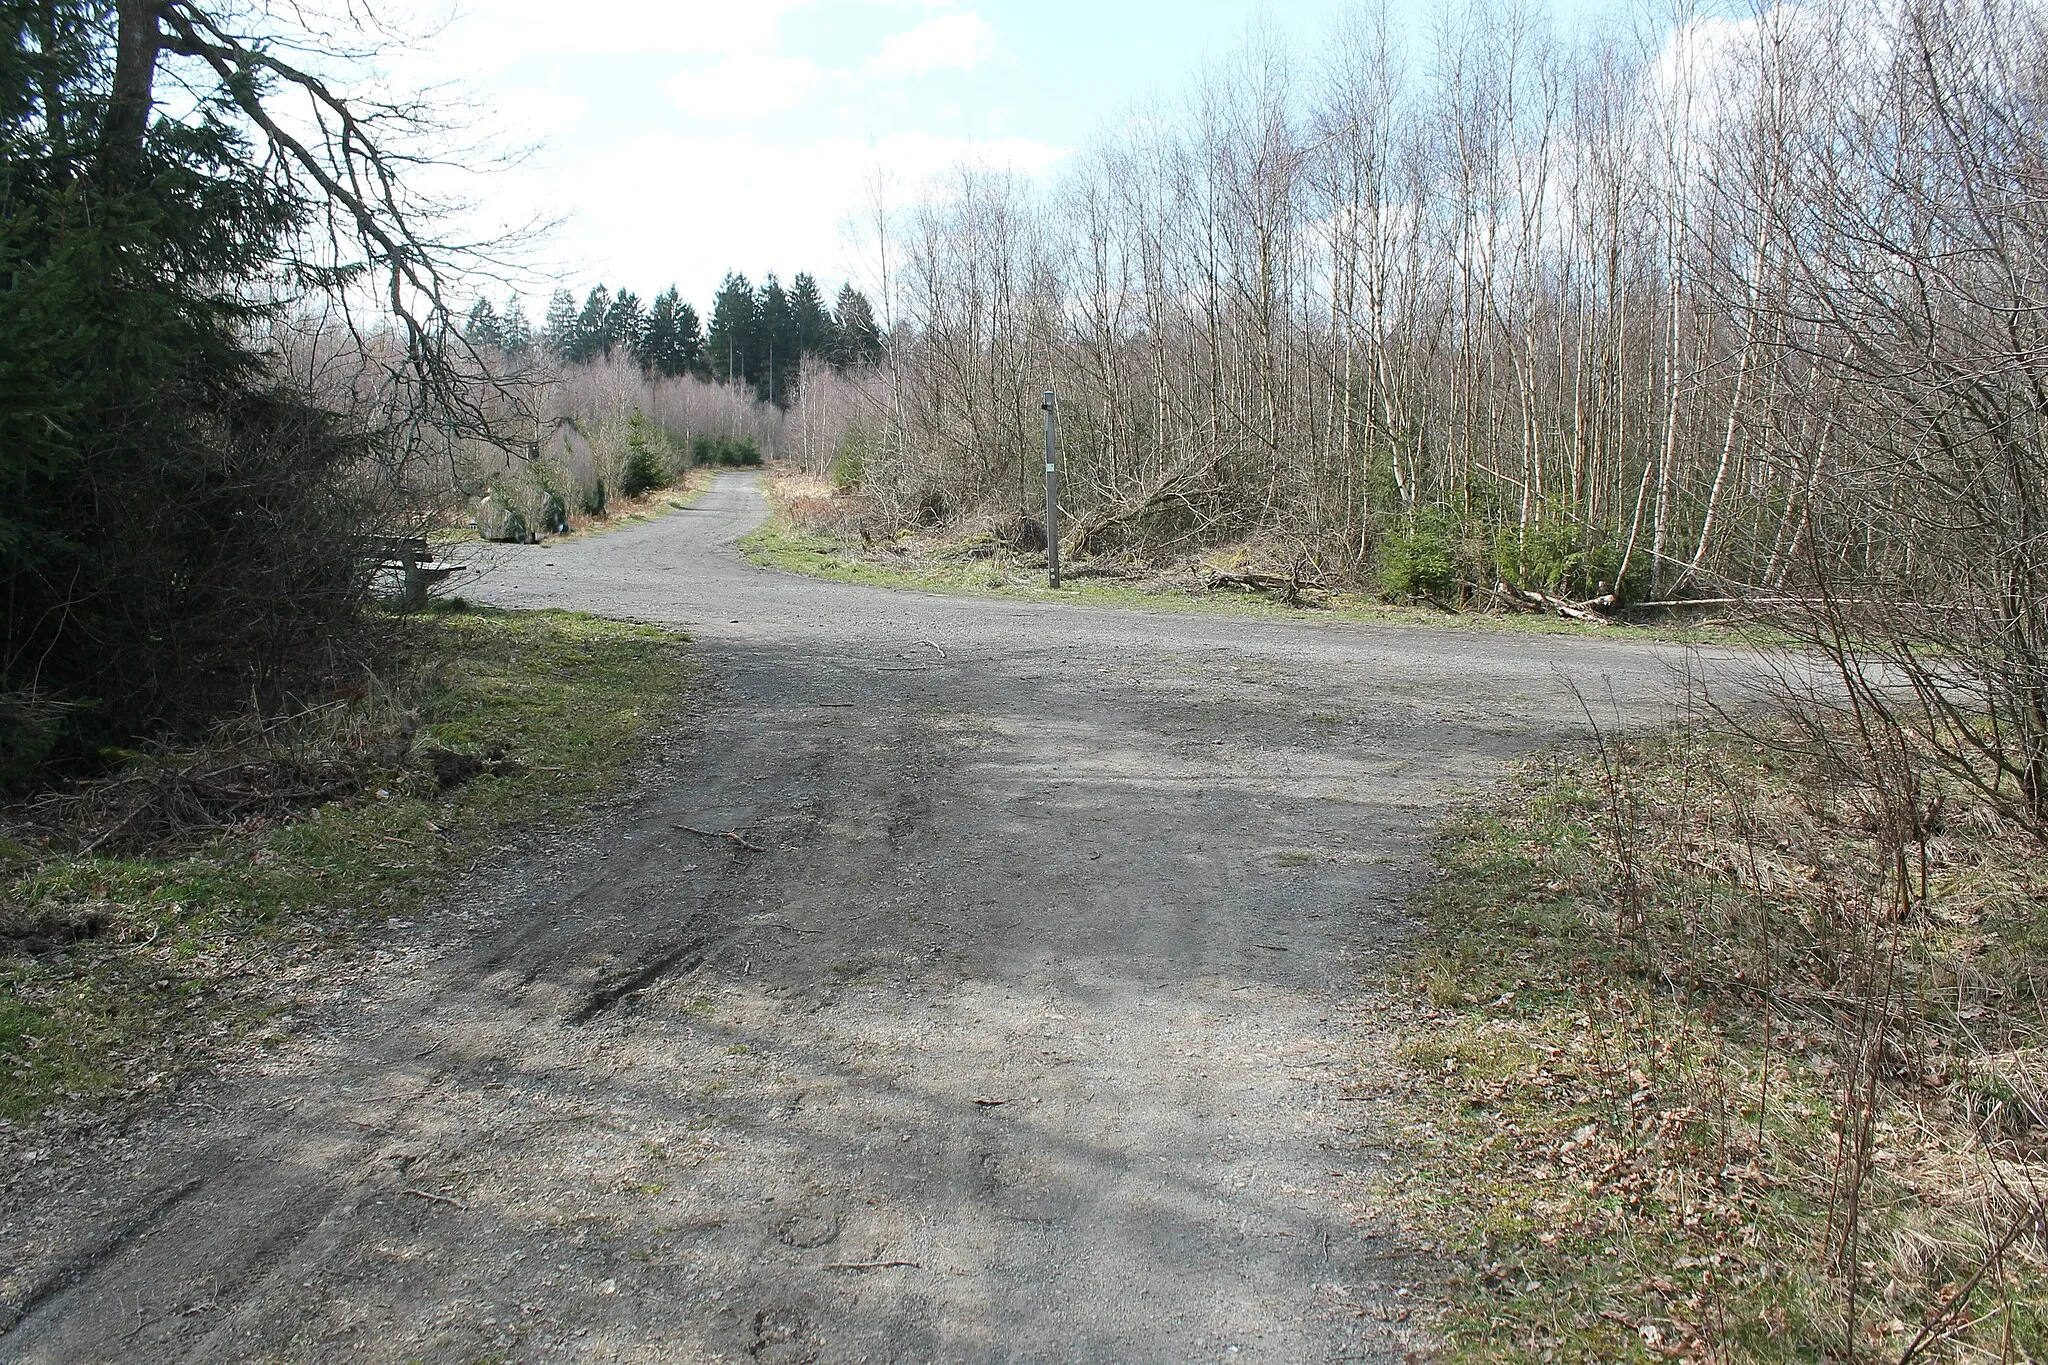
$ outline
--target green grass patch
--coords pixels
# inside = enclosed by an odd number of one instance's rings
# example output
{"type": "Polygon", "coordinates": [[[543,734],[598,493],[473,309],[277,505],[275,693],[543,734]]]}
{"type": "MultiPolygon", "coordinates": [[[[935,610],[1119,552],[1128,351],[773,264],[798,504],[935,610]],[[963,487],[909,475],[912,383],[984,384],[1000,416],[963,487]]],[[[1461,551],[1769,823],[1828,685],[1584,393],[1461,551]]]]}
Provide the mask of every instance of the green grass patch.
{"type": "Polygon", "coordinates": [[[1614,747],[1610,763],[1562,753],[1531,766],[1494,806],[1459,817],[1441,840],[1421,944],[1394,980],[1416,1011],[1401,1044],[1395,1130],[1410,1138],[1381,1196],[1458,1267],[1440,1323],[1451,1361],[1899,1361],[2016,1360],[2048,1359],[2048,1227],[2027,1231],[2048,1157],[2043,999],[2048,880],[2026,839],[1959,813],[1931,842],[1925,910],[1905,924],[1886,914],[1856,793],[1751,742],[1692,735],[1614,747]],[[1859,1094],[1871,1104],[1870,1143],[1858,1159],[1855,1138],[1859,1094]]]}
{"type": "MultiPolygon", "coordinates": [[[[290,981],[316,971],[319,953],[359,940],[390,919],[415,914],[452,879],[525,827],[574,819],[623,779],[640,742],[687,705],[694,677],[683,636],[564,612],[439,611],[404,625],[403,665],[365,693],[319,712],[318,730],[297,741],[331,767],[346,755],[340,787],[311,804],[137,841],[135,816],[80,798],[63,818],[30,816],[0,848],[7,933],[0,937],[0,1119],[18,1122],[89,1114],[165,1087],[226,1039],[244,1035],[290,1007],[290,981]]],[[[145,756],[86,796],[160,785],[165,799],[138,807],[151,816],[211,766],[203,750],[145,756]]]]}

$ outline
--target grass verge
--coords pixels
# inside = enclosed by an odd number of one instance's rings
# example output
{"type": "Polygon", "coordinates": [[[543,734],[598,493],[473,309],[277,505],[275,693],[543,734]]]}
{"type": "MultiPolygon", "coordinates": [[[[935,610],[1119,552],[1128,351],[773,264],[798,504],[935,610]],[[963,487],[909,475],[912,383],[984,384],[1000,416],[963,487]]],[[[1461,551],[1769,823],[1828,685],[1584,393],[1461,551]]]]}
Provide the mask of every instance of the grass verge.
{"type": "Polygon", "coordinates": [[[403,622],[402,666],[285,726],[228,727],[203,749],[144,753],[113,778],[9,812],[0,860],[0,1130],[96,1120],[158,1093],[228,1040],[267,1026],[266,1040],[282,1041],[277,1021],[294,985],[314,974],[319,955],[411,913],[524,826],[573,817],[621,780],[636,743],[682,710],[692,681],[682,636],[563,612],[510,613],[482,609],[442,611],[403,622]],[[286,795],[251,805],[236,794],[263,782],[286,795]],[[205,818],[209,802],[232,812],[224,821],[205,818]]]}
{"type": "Polygon", "coordinates": [[[709,491],[717,470],[707,467],[690,467],[672,486],[653,490],[635,499],[614,501],[602,517],[588,517],[579,513],[572,515],[571,530],[566,536],[549,538],[553,540],[575,540],[598,535],[662,517],[695,504],[709,491]]]}
{"type": "Polygon", "coordinates": [[[1909,915],[1892,914],[1867,795],[1772,745],[1692,734],[1551,757],[1527,769],[1500,804],[1457,820],[1441,844],[1421,948],[1395,983],[1416,1004],[1393,1094],[1410,1147],[1383,1197],[1461,1266],[1443,1312],[1452,1361],[2040,1361],[2048,1347],[2048,864],[2026,837],[1952,803],[1924,839],[1909,915]]]}
{"type": "Polygon", "coordinates": [[[801,524],[784,502],[806,502],[804,495],[786,497],[772,478],[766,486],[775,512],[768,521],[737,543],[744,554],[757,565],[839,582],[1023,601],[1059,602],[1106,607],[1230,614],[1270,619],[1334,620],[1366,624],[1403,624],[1685,643],[1737,643],[1753,639],[1752,634],[1721,623],[1594,626],[1559,616],[1530,613],[1459,612],[1389,603],[1369,596],[1339,592],[1320,593],[1315,606],[1292,606],[1263,592],[1204,588],[1193,580],[1122,578],[1088,564],[1071,566],[1058,590],[1047,584],[1043,554],[1015,554],[984,538],[955,543],[904,537],[866,545],[801,524]]]}

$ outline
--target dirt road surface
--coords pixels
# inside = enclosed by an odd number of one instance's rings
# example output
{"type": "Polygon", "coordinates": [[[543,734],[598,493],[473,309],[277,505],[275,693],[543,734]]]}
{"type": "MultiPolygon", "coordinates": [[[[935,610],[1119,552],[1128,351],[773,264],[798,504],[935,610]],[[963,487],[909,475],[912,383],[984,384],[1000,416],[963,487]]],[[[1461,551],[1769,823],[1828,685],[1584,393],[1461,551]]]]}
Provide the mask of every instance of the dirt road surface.
{"type": "Polygon", "coordinates": [[[831,585],[751,568],[729,546],[764,514],[755,481],[726,475],[698,507],[580,542],[490,550],[468,593],[503,606],[557,605],[686,627],[700,642],[712,692],[692,724],[659,747],[633,797],[518,851],[299,1013],[292,1046],[238,1062],[96,1162],[47,1165],[0,1204],[0,1359],[43,1362],[253,1360],[926,1362],[1400,1361],[1414,1345],[1402,1321],[1423,1263],[1361,1209],[1385,1139],[1378,1112],[1390,1038],[1375,977],[1405,932],[1400,907],[1448,801],[1486,784],[1514,754],[1583,726],[1565,676],[1644,721],[1668,705],[1676,653],[1636,643],[1008,603],[831,585]]]}

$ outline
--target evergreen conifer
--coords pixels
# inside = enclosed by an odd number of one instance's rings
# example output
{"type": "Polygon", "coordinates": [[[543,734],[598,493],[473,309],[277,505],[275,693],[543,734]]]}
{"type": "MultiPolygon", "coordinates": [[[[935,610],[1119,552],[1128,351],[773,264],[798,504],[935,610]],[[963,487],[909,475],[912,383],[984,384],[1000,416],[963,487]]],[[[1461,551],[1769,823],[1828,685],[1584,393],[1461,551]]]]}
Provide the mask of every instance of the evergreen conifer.
{"type": "Polygon", "coordinates": [[[606,286],[599,284],[591,290],[576,320],[569,357],[573,362],[584,363],[599,358],[609,358],[618,340],[611,330],[611,296],[606,286]]]}
{"type": "Polygon", "coordinates": [[[681,373],[695,374],[701,377],[708,377],[709,369],[705,353],[705,343],[698,313],[688,302],[679,302],[676,309],[676,351],[681,373]]]}
{"type": "Polygon", "coordinates": [[[470,345],[480,349],[503,350],[505,345],[504,331],[495,307],[488,298],[479,297],[466,318],[463,335],[470,345]]]}
{"type": "Polygon", "coordinates": [[[816,355],[830,358],[836,346],[836,328],[831,314],[825,305],[815,277],[808,272],[800,272],[793,280],[789,293],[789,303],[793,319],[798,356],[805,357],[816,355]]]}
{"type": "Polygon", "coordinates": [[[509,295],[500,315],[502,345],[506,358],[516,363],[524,361],[530,354],[533,348],[532,332],[519,298],[515,295],[509,295]]]}
{"type": "Polygon", "coordinates": [[[758,376],[764,346],[756,344],[759,306],[754,289],[743,274],[732,272],[725,277],[715,298],[708,334],[707,357],[712,379],[729,382],[752,381],[758,376]]]}
{"type": "Polygon", "coordinates": [[[557,359],[566,363],[575,359],[578,318],[578,310],[572,294],[565,288],[558,288],[552,294],[546,311],[543,332],[543,342],[547,350],[557,359]]]}
{"type": "Polygon", "coordinates": [[[792,378],[800,362],[798,336],[789,296],[775,274],[769,273],[760,292],[757,335],[764,351],[757,381],[757,390],[763,400],[781,406],[787,404],[792,378]]]}
{"type": "Polygon", "coordinates": [[[643,305],[637,294],[628,289],[621,289],[613,299],[605,317],[605,333],[611,347],[617,347],[645,368],[649,365],[643,351],[647,321],[643,305]]]}
{"type": "Polygon", "coordinates": [[[861,292],[848,282],[838,294],[836,310],[837,352],[835,359],[841,367],[855,367],[877,363],[882,358],[883,348],[880,330],[869,302],[861,292]]]}

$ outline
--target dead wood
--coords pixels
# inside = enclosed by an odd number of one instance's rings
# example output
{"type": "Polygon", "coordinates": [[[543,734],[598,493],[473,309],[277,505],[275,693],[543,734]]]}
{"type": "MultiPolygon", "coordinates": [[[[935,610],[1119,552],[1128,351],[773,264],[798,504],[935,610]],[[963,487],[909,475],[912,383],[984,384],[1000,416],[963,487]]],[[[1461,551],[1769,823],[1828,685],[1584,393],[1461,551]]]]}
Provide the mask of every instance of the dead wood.
{"type": "Polygon", "coordinates": [[[1289,574],[1251,570],[1212,569],[1208,571],[1207,586],[1211,589],[1231,587],[1273,595],[1289,606],[1327,606],[1328,590],[1321,581],[1305,577],[1299,571],[1289,574]]]}
{"type": "Polygon", "coordinates": [[[1612,606],[1616,600],[1611,593],[1581,602],[1575,602],[1533,589],[1524,588],[1510,592],[1509,597],[1517,597],[1541,610],[1550,612],[1589,624],[1604,625],[1617,624],[1612,618],[1604,614],[1601,609],[1612,606]]]}
{"type": "Polygon", "coordinates": [[[757,852],[766,852],[765,847],[751,841],[737,831],[712,831],[685,824],[676,824],[673,828],[705,837],[731,840],[750,851],[757,852]]]}

